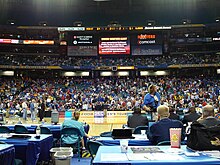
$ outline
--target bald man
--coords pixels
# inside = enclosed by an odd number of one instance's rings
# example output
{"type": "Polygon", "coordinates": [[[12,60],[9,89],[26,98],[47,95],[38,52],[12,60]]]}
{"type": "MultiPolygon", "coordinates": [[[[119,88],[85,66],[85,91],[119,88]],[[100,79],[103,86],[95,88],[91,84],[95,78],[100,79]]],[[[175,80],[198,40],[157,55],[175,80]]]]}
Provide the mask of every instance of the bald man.
{"type": "Polygon", "coordinates": [[[198,122],[206,126],[207,127],[218,125],[220,124],[220,120],[215,118],[214,115],[214,107],[211,105],[207,105],[203,107],[202,112],[202,116],[199,120],[198,118],[198,122]]]}
{"type": "Polygon", "coordinates": [[[169,107],[165,105],[160,105],[157,109],[158,117],[158,121],[153,124],[150,128],[150,130],[148,136],[148,137],[152,144],[158,144],[159,142],[166,141],[170,141],[170,136],[169,129],[172,128],[182,128],[182,141],[184,138],[184,130],[182,122],[175,120],[169,119],[169,115],[170,115],[169,111],[169,107]]]}

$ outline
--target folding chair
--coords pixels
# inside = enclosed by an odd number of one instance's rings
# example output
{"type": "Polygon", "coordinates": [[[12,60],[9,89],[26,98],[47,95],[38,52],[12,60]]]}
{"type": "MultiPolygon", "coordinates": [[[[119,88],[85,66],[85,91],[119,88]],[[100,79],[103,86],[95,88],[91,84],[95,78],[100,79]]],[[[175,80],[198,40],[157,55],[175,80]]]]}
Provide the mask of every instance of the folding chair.
{"type": "Polygon", "coordinates": [[[75,147],[77,148],[78,154],[78,161],[80,161],[81,154],[80,151],[80,145],[82,137],[79,129],[77,128],[65,128],[61,130],[61,137],[60,142],[61,140],[61,146],[70,146],[74,148],[75,147]],[[63,138],[71,136],[72,135],[78,136],[77,137],[77,141],[73,143],[65,143],[63,140],[63,138]]]}
{"type": "Polygon", "coordinates": [[[93,161],[96,154],[100,145],[101,147],[103,144],[97,141],[87,141],[87,147],[89,152],[92,158],[91,161],[90,165],[91,164],[92,164],[93,161]]]}
{"type": "Polygon", "coordinates": [[[134,134],[141,134],[141,130],[146,130],[146,135],[148,131],[148,126],[137,126],[134,130],[134,134]]]}
{"type": "Polygon", "coordinates": [[[15,125],[14,128],[14,132],[20,134],[28,134],[29,133],[27,128],[25,126],[21,125],[15,125]]]}

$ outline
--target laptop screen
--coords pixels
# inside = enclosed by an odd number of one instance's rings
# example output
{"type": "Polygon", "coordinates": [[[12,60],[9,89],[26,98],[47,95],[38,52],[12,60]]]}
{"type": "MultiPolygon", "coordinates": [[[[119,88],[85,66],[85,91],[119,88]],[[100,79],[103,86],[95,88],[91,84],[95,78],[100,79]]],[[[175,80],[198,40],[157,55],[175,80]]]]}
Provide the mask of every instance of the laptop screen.
{"type": "Polygon", "coordinates": [[[124,138],[133,138],[132,135],[133,129],[113,129],[112,134],[112,138],[116,139],[119,138],[119,139],[124,138]]]}

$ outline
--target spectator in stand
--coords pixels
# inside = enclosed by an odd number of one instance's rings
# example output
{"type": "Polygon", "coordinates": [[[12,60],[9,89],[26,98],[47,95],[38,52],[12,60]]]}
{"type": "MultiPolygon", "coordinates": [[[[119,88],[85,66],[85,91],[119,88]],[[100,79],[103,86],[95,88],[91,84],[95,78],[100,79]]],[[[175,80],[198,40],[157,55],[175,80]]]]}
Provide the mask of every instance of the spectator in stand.
{"type": "Polygon", "coordinates": [[[196,111],[195,106],[191,106],[193,107],[190,107],[188,112],[190,112],[188,114],[184,115],[183,119],[182,120],[183,124],[186,125],[184,124],[188,125],[188,122],[192,122],[195,121],[201,117],[201,115],[199,115],[196,111]]]}
{"type": "Polygon", "coordinates": [[[169,119],[178,120],[180,120],[180,116],[176,114],[175,108],[171,106],[169,106],[169,110],[170,116],[169,114],[169,119]]]}
{"type": "Polygon", "coordinates": [[[220,107],[218,107],[218,111],[215,115],[215,118],[220,120],[220,107]]]}
{"type": "Polygon", "coordinates": [[[137,107],[136,106],[133,110],[133,111],[132,115],[128,116],[127,126],[131,128],[136,128],[138,126],[148,126],[148,119],[146,115],[142,115],[141,113],[141,109],[137,107]]]}

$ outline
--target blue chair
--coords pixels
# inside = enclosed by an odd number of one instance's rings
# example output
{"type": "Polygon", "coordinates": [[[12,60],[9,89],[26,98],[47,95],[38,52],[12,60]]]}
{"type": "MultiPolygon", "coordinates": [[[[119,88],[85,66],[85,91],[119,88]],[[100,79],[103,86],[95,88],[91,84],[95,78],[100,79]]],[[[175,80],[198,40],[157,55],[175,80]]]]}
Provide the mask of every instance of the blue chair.
{"type": "Polygon", "coordinates": [[[134,129],[134,134],[141,134],[141,130],[145,130],[147,135],[148,130],[148,126],[139,126],[134,129]]]}
{"type": "MultiPolygon", "coordinates": [[[[41,126],[40,129],[40,134],[52,134],[51,130],[49,128],[41,126]]],[[[58,139],[57,138],[53,138],[53,146],[57,146],[56,145],[58,141],[58,139]]]]}
{"type": "Polygon", "coordinates": [[[10,133],[10,129],[6,126],[0,126],[0,133],[10,133]]]}
{"type": "Polygon", "coordinates": [[[92,158],[91,161],[91,165],[92,163],[94,158],[98,150],[99,146],[100,146],[104,145],[100,142],[96,141],[87,141],[87,148],[92,158]]]}
{"type": "Polygon", "coordinates": [[[80,161],[81,154],[80,151],[81,135],[80,130],[77,128],[63,128],[61,131],[61,137],[60,142],[61,140],[61,146],[70,146],[74,148],[76,147],[78,154],[78,161],[80,161]],[[64,137],[67,137],[72,135],[76,135],[78,137],[76,142],[74,143],[65,143],[63,140],[64,137]]]}
{"type": "Polygon", "coordinates": [[[27,128],[25,126],[21,125],[15,125],[14,130],[15,133],[22,134],[28,134],[29,133],[27,128]]]}

